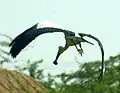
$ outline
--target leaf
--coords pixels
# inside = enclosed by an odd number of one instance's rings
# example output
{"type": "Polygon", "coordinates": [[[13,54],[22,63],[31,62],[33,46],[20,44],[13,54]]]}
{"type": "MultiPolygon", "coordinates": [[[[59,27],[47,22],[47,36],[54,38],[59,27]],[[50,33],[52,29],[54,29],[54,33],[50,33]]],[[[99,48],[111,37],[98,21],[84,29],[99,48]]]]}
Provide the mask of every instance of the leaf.
{"type": "Polygon", "coordinates": [[[8,55],[10,54],[6,51],[0,48],[0,51],[5,54],[8,55]]]}
{"type": "Polygon", "coordinates": [[[4,34],[0,34],[0,35],[5,37],[9,39],[11,42],[13,40],[12,37],[9,36],[4,34]]]}
{"type": "Polygon", "coordinates": [[[0,45],[4,47],[8,47],[10,43],[6,41],[0,41],[0,45]]]}
{"type": "Polygon", "coordinates": [[[10,62],[10,59],[2,55],[0,55],[0,56],[4,61],[5,62],[10,62]]]}

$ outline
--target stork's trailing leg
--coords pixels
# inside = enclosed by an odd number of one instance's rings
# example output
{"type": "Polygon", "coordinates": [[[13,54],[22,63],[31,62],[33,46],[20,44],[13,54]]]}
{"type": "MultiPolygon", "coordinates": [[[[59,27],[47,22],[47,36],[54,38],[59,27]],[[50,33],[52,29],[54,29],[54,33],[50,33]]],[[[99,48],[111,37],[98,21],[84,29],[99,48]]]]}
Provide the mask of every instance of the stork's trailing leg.
{"type": "Polygon", "coordinates": [[[57,61],[59,57],[64,51],[68,49],[69,46],[66,45],[65,47],[59,46],[58,52],[56,57],[53,63],[53,64],[57,65],[58,64],[57,61]]]}
{"type": "Polygon", "coordinates": [[[80,48],[82,53],[84,53],[83,49],[81,45],[81,42],[79,45],[80,48]]]}
{"type": "Polygon", "coordinates": [[[75,47],[81,56],[82,56],[83,52],[84,54],[82,47],[80,42],[79,46],[80,48],[79,50],[76,44],[75,45],[74,43],[75,47]]]}
{"type": "Polygon", "coordinates": [[[81,57],[84,53],[83,49],[81,45],[81,44],[82,43],[78,44],[80,49],[79,48],[79,52],[81,53],[81,57]]]}

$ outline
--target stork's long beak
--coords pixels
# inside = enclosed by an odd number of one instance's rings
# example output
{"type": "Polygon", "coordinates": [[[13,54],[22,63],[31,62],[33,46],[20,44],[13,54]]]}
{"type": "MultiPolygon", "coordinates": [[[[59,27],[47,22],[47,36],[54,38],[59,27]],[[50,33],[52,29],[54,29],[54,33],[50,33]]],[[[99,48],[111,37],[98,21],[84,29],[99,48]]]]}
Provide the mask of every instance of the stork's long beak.
{"type": "Polygon", "coordinates": [[[94,44],[86,40],[82,37],[81,38],[83,41],[88,43],[94,45],[94,44]]]}

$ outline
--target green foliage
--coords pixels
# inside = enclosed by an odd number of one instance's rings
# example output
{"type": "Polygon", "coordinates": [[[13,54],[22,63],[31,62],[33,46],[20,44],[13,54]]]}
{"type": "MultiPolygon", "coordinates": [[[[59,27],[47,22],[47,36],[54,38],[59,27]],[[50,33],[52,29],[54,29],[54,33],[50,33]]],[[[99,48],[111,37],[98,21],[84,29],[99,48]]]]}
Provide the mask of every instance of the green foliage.
{"type": "Polygon", "coordinates": [[[8,47],[9,43],[10,42],[2,41],[0,42],[0,46],[8,47]]]}
{"type": "Polygon", "coordinates": [[[0,34],[0,36],[6,37],[8,39],[5,41],[0,41],[0,64],[2,67],[4,63],[7,62],[11,62],[10,58],[9,57],[9,52],[5,49],[7,49],[10,43],[11,40],[12,42],[12,38],[11,37],[4,34],[0,34]],[[7,41],[8,40],[10,41],[7,41]]]}
{"type": "Polygon", "coordinates": [[[111,57],[107,60],[105,61],[106,67],[106,69],[104,73],[104,76],[101,82],[99,82],[95,79],[99,76],[100,61],[88,62],[84,64],[76,71],[72,73],[66,74],[67,73],[63,73],[59,75],[57,75],[57,78],[61,78],[62,83],[60,84],[59,82],[59,86],[56,86],[56,89],[58,89],[56,93],[120,93],[120,63],[119,65],[120,59],[120,55],[116,55],[118,56],[111,57]]]}
{"type": "Polygon", "coordinates": [[[42,72],[44,71],[42,69],[38,69],[39,65],[39,64],[43,62],[43,60],[33,61],[35,62],[30,62],[30,60],[28,60],[26,69],[28,70],[30,76],[37,79],[42,79],[43,77],[42,72]]]}
{"type": "Polygon", "coordinates": [[[12,37],[5,34],[1,34],[0,32],[0,36],[6,37],[8,40],[12,41],[13,40],[12,37]]]}

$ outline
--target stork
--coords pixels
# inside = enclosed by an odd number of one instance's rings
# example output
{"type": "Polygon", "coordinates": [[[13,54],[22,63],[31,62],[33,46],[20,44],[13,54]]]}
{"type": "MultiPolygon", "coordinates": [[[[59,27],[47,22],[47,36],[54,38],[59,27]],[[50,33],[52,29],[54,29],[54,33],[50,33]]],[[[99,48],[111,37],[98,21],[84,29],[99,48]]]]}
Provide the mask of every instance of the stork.
{"type": "Polygon", "coordinates": [[[64,30],[59,28],[49,27],[37,28],[38,24],[38,23],[34,25],[26,30],[22,33],[20,34],[14,39],[13,40],[10,44],[9,46],[11,46],[10,52],[9,52],[14,59],[21,51],[23,49],[31,42],[37,37],[40,35],[47,33],[61,32],[64,33],[65,37],[66,43],[64,47],[63,46],[59,46],[57,55],[54,61],[52,62],[56,65],[58,64],[57,61],[60,55],[71,46],[75,46],[78,52],[82,55],[83,51],[82,47],[81,46],[81,42],[86,42],[91,44],[94,45],[94,44],[82,38],[78,37],[76,37],[74,32],[68,30],[64,30]],[[79,45],[80,49],[78,49],[77,45],[79,45]]]}
{"type": "Polygon", "coordinates": [[[60,55],[65,51],[71,46],[75,46],[77,50],[81,55],[82,57],[83,51],[83,50],[81,46],[81,43],[84,42],[94,45],[94,44],[84,39],[83,37],[86,36],[91,38],[98,42],[98,44],[101,50],[102,58],[102,65],[101,72],[99,78],[103,76],[104,64],[104,51],[103,46],[99,39],[89,34],[79,33],[78,33],[80,37],[75,36],[75,33],[71,31],[62,29],[60,28],[49,27],[37,28],[38,27],[38,23],[34,25],[26,30],[22,33],[20,34],[15,38],[13,40],[10,44],[9,46],[11,46],[10,52],[9,52],[14,59],[21,51],[23,49],[31,42],[37,37],[40,35],[47,33],[61,32],[64,33],[65,39],[66,42],[64,48],[63,46],[59,46],[56,58],[55,59],[53,62],[56,66],[58,64],[57,61],[60,55]],[[79,45],[79,48],[76,46],[79,45]]]}

